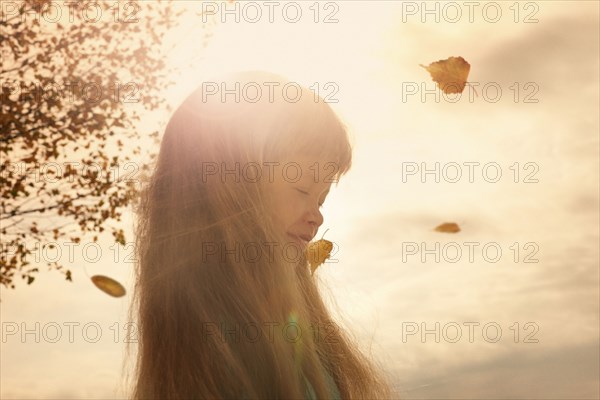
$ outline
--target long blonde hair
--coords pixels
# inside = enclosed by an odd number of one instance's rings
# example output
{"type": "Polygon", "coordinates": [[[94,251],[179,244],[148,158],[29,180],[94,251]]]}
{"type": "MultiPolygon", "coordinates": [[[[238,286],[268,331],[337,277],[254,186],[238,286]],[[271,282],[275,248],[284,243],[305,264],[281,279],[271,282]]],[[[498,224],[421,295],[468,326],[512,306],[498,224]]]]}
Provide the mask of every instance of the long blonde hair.
{"type": "Polygon", "coordinates": [[[275,399],[306,398],[308,379],[319,399],[331,398],[327,372],[332,377],[342,398],[378,399],[391,397],[390,388],[380,368],[359,350],[354,340],[332,319],[318,289],[315,275],[311,277],[305,253],[295,258],[280,250],[287,239],[275,227],[269,207],[270,202],[266,165],[299,153],[314,155],[315,160],[332,161],[337,165],[336,179],[345,174],[351,166],[352,148],[346,129],[327,103],[313,92],[278,75],[262,72],[251,71],[230,75],[218,81],[204,83],[179,106],[167,125],[154,169],[142,188],[137,206],[135,284],[129,315],[138,330],[138,346],[130,399],[246,398],[275,399]],[[223,88],[231,91],[221,97],[223,88]]]}

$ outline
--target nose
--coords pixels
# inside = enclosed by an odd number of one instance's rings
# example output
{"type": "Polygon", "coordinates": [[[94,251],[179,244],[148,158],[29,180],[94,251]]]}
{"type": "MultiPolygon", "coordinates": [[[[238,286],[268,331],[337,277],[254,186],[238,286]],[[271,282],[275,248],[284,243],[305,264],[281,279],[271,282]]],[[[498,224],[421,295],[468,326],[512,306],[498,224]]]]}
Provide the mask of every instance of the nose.
{"type": "Polygon", "coordinates": [[[313,230],[312,234],[315,235],[319,227],[323,224],[324,220],[324,218],[318,207],[318,206],[314,207],[313,207],[306,213],[305,220],[311,227],[312,231],[313,230]]]}

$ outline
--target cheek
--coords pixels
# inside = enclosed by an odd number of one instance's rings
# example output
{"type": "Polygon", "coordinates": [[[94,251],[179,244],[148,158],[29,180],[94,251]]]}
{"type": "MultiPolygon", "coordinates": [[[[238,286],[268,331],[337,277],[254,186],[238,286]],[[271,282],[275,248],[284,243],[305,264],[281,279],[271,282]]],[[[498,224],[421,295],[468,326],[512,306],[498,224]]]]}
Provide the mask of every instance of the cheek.
{"type": "Polygon", "coordinates": [[[292,192],[291,194],[281,193],[276,197],[273,209],[273,216],[276,223],[283,229],[287,229],[296,222],[300,218],[301,210],[301,203],[298,198],[294,197],[292,192]]]}

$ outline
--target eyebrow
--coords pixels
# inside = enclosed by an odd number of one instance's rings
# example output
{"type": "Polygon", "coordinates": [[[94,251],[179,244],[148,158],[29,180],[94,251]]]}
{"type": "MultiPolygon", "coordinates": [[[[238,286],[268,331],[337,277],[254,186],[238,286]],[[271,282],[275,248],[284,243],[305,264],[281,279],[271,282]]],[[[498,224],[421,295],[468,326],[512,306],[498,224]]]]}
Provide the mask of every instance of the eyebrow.
{"type": "Polygon", "coordinates": [[[329,184],[329,186],[325,192],[324,191],[323,195],[327,196],[330,191],[331,187],[332,186],[330,182],[315,182],[314,175],[315,174],[303,174],[297,182],[298,183],[306,184],[314,187],[320,185],[329,184]]]}

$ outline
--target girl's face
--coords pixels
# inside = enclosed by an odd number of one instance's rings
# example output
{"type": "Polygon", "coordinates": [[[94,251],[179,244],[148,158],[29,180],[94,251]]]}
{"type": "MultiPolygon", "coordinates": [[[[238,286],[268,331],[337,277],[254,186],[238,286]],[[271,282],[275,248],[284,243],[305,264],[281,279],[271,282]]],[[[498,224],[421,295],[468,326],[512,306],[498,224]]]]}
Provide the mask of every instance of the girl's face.
{"type": "Polygon", "coordinates": [[[273,166],[273,203],[272,208],[276,224],[290,240],[297,243],[303,248],[313,239],[324,219],[320,209],[330,189],[335,171],[333,165],[322,162],[317,162],[311,157],[300,155],[273,166]]]}

